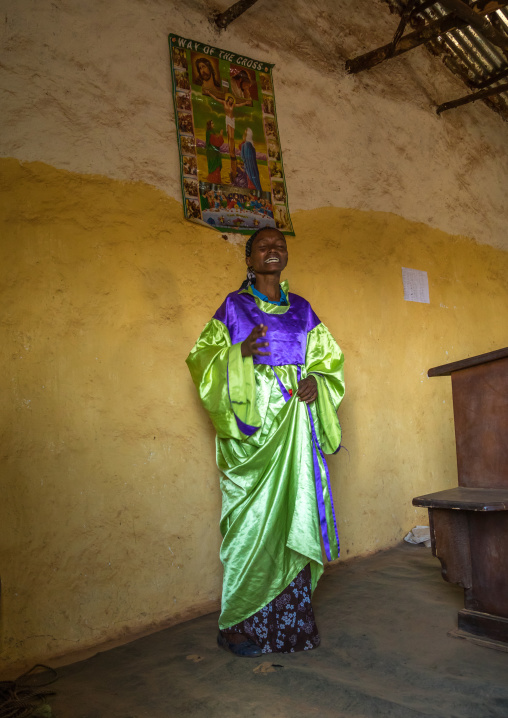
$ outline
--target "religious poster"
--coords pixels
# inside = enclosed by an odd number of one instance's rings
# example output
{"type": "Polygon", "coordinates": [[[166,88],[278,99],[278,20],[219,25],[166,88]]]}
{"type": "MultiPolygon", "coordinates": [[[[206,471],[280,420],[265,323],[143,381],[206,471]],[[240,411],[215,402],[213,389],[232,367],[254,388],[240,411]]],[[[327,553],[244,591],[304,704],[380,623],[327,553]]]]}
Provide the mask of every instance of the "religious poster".
{"type": "Polygon", "coordinates": [[[184,213],[187,219],[205,224],[217,230],[248,233],[260,227],[274,227],[286,234],[294,234],[289,211],[276,113],[272,76],[272,65],[171,34],[169,38],[176,126],[179,145],[184,213]]]}

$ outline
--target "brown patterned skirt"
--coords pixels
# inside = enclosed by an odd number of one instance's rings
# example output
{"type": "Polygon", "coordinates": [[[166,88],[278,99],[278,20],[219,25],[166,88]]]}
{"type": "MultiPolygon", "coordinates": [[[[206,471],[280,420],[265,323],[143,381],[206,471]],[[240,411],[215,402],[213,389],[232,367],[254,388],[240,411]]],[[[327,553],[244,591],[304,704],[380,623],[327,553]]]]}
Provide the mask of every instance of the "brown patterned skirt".
{"type": "Polygon", "coordinates": [[[289,653],[306,650],[310,650],[320,645],[320,639],[315,620],[311,600],[311,578],[310,565],[307,565],[285,589],[274,599],[256,613],[243,621],[220,632],[227,638],[230,633],[241,634],[249,638],[261,648],[263,653],[289,653]]]}

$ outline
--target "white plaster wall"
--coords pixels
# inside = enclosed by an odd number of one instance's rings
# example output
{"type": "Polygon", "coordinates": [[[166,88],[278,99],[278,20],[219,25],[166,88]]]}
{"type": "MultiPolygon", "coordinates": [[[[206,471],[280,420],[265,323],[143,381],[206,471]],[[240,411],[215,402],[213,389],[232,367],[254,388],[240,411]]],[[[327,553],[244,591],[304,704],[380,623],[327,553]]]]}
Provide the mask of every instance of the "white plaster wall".
{"type": "MultiPolygon", "coordinates": [[[[37,0],[0,0],[2,53],[1,154],[25,161],[39,160],[63,169],[127,180],[142,180],[179,199],[178,157],[171,97],[167,36],[171,32],[275,63],[275,87],[291,211],[329,205],[386,211],[507,250],[508,127],[499,117],[481,102],[436,117],[435,104],[465,94],[465,87],[436,59],[421,48],[358,76],[345,75],[344,60],[389,41],[398,22],[381,0],[295,0],[277,3],[260,1],[221,34],[208,21],[213,5],[205,0],[76,0],[44,2],[37,0]]],[[[225,9],[233,0],[221,0],[218,9],[225,9]]]]}

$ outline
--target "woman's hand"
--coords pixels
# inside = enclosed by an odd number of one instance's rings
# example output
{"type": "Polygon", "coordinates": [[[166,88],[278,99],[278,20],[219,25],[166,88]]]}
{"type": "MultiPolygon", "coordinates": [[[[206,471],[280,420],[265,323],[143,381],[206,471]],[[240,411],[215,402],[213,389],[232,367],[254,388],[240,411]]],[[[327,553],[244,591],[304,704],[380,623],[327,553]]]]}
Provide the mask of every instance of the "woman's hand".
{"type": "Polygon", "coordinates": [[[268,326],[261,324],[254,327],[254,328],[246,339],[241,343],[241,351],[242,357],[259,356],[267,356],[271,353],[267,351],[262,351],[262,347],[269,347],[269,341],[258,341],[259,338],[265,337],[268,326]]]}
{"type": "Polygon", "coordinates": [[[298,389],[297,394],[299,401],[303,401],[308,404],[314,402],[318,395],[317,379],[312,375],[310,375],[298,383],[298,389]]]}

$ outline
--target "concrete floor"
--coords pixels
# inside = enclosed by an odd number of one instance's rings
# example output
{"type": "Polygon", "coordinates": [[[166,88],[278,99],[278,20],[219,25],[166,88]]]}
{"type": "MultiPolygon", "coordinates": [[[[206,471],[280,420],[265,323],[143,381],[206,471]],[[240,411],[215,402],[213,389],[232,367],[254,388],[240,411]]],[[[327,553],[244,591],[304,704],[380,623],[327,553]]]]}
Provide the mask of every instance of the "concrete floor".
{"type": "Polygon", "coordinates": [[[55,718],[170,718],[184,716],[234,718],[245,715],[254,718],[306,718],[310,716],[360,718],[431,716],[447,718],[508,718],[508,654],[446,636],[448,630],[456,626],[457,610],[462,607],[462,590],[442,581],[439,562],[424,547],[403,545],[367,558],[351,561],[333,567],[320,582],[313,601],[323,644],[317,650],[292,655],[274,654],[257,659],[239,659],[216,647],[217,614],[205,616],[135,641],[58,670],[57,695],[50,700],[55,718]]]}

